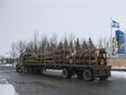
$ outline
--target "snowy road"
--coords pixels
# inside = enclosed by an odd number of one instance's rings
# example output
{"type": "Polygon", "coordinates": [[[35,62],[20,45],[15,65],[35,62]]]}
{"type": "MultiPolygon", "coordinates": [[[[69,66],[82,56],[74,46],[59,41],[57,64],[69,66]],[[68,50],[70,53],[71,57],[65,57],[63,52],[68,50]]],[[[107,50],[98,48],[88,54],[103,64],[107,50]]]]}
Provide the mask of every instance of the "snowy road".
{"type": "Polygon", "coordinates": [[[126,89],[125,91],[126,85],[126,72],[121,71],[123,72],[113,71],[111,72],[112,76],[111,78],[110,78],[106,81],[98,81],[98,80],[91,82],[87,82],[83,80],[79,80],[75,78],[74,78],[70,80],[63,79],[60,74],[62,73],[58,71],[48,71],[45,75],[27,74],[19,74],[15,72],[14,68],[9,67],[0,66],[0,95],[14,95],[18,94],[16,93],[17,91],[19,95],[126,95],[126,89]],[[1,94],[2,93],[4,94],[1,94]]]}

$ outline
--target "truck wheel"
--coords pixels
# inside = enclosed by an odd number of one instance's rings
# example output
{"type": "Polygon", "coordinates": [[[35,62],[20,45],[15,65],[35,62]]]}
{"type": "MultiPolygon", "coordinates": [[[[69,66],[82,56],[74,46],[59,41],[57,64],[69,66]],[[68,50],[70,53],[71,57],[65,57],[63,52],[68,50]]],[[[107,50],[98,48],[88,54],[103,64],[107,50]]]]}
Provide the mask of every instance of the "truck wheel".
{"type": "Polygon", "coordinates": [[[92,71],[90,69],[88,70],[89,69],[83,71],[83,76],[84,80],[89,81],[93,81],[94,79],[92,71]]]}
{"type": "Polygon", "coordinates": [[[69,79],[73,76],[72,75],[69,70],[65,68],[66,69],[63,69],[62,75],[64,79],[69,79]]]}
{"type": "Polygon", "coordinates": [[[18,73],[22,73],[23,72],[20,68],[16,68],[16,70],[18,73]]]}
{"type": "Polygon", "coordinates": [[[16,71],[19,73],[23,73],[22,66],[18,64],[17,66],[16,64],[16,71]]]}
{"type": "Polygon", "coordinates": [[[24,66],[20,66],[18,67],[17,65],[16,70],[18,73],[23,73],[24,71],[24,66]]]}

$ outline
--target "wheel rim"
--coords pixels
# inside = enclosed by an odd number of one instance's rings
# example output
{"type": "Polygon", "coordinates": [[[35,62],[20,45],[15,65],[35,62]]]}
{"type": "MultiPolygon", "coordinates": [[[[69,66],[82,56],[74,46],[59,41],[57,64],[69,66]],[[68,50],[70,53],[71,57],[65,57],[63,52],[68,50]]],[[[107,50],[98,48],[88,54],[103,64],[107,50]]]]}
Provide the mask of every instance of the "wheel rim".
{"type": "Polygon", "coordinates": [[[68,77],[68,73],[67,69],[64,69],[62,73],[63,77],[63,78],[67,78],[68,77]]]}
{"type": "Polygon", "coordinates": [[[83,76],[84,80],[88,80],[86,81],[92,80],[92,74],[90,70],[86,70],[83,72],[83,76]]]}

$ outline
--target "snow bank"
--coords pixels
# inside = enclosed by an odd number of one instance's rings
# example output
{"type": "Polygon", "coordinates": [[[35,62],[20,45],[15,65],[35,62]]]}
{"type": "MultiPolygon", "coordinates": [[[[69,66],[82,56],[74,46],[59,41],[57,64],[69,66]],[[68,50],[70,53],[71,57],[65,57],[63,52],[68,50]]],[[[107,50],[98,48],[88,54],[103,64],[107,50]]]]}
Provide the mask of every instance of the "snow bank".
{"type": "Polygon", "coordinates": [[[5,77],[0,76],[0,95],[18,95],[16,92],[16,91],[13,85],[9,84],[10,83],[6,80],[8,79],[3,78],[5,77]]]}
{"type": "Polygon", "coordinates": [[[14,65],[12,64],[0,64],[0,66],[10,67],[14,65]]]}
{"type": "Polygon", "coordinates": [[[14,85],[8,84],[0,84],[0,95],[18,95],[16,92],[14,87],[12,86],[14,85]]]}
{"type": "Polygon", "coordinates": [[[111,73],[112,77],[117,78],[125,78],[126,80],[126,72],[122,71],[111,71],[111,73]]]}

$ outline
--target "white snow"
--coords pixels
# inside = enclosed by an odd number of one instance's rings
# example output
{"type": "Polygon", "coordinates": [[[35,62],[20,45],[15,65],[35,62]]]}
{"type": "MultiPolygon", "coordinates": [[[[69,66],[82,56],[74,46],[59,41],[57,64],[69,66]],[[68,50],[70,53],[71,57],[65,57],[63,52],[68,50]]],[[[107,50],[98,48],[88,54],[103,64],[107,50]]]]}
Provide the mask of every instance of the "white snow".
{"type": "MultiPolygon", "coordinates": [[[[111,74],[112,78],[125,78],[126,80],[126,72],[124,71],[111,71],[111,74]]],[[[57,73],[56,74],[58,73],[61,74],[62,72],[62,70],[57,70],[47,69],[45,73],[50,72],[55,73],[53,74],[57,73]]]]}
{"type": "Polygon", "coordinates": [[[8,84],[0,84],[0,95],[18,95],[16,92],[14,87],[12,86],[14,85],[8,84]]]}
{"type": "Polygon", "coordinates": [[[13,85],[9,84],[9,83],[6,78],[5,78],[1,76],[0,77],[0,95],[18,95],[18,94],[15,89],[13,85]]]}
{"type": "Polygon", "coordinates": [[[126,80],[126,72],[124,71],[111,71],[111,73],[112,77],[117,78],[125,78],[126,80]]]}
{"type": "MultiPolygon", "coordinates": [[[[114,79],[126,79],[126,72],[124,71],[111,71],[111,78],[114,79]]],[[[45,73],[51,72],[55,74],[55,73],[61,75],[62,74],[62,70],[55,70],[47,69],[45,73]]]]}
{"type": "Polygon", "coordinates": [[[5,64],[5,66],[9,67],[10,66],[14,66],[11,64],[5,64]]]}
{"type": "Polygon", "coordinates": [[[14,65],[12,64],[0,64],[0,66],[10,67],[14,65]]]}

